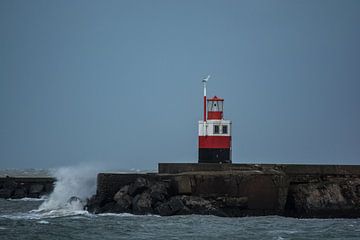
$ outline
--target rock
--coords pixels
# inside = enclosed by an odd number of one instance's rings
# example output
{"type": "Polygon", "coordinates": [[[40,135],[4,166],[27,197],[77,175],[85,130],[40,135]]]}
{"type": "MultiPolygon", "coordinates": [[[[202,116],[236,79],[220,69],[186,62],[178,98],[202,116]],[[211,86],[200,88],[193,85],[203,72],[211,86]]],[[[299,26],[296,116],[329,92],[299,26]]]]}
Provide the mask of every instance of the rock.
{"type": "Polygon", "coordinates": [[[180,198],[183,202],[184,204],[189,210],[192,214],[215,214],[217,210],[216,201],[212,200],[212,201],[204,199],[204,198],[196,196],[180,196],[180,198]]]}
{"type": "Polygon", "coordinates": [[[286,214],[290,216],[307,217],[348,217],[352,216],[357,217],[360,213],[360,208],[358,207],[360,203],[360,198],[356,196],[356,192],[359,182],[355,181],[342,181],[334,179],[330,181],[324,182],[318,182],[303,184],[297,184],[290,187],[288,199],[286,207],[286,214]]]}
{"type": "Polygon", "coordinates": [[[164,203],[157,207],[156,210],[161,216],[167,216],[176,215],[177,213],[184,212],[182,213],[188,212],[182,200],[178,197],[174,197],[170,199],[170,201],[164,203]]]}
{"type": "Polygon", "coordinates": [[[353,179],[355,180],[345,181],[340,184],[341,192],[344,197],[348,203],[351,203],[355,205],[356,206],[360,206],[360,179],[353,179]]]}
{"type": "Polygon", "coordinates": [[[157,202],[161,202],[165,201],[168,196],[168,194],[169,184],[164,182],[155,182],[150,188],[150,195],[152,199],[152,205],[156,205],[157,202]]]}
{"type": "Polygon", "coordinates": [[[117,208],[122,209],[124,210],[122,211],[129,211],[131,207],[132,203],[132,199],[131,197],[128,193],[129,185],[127,185],[123,187],[114,195],[114,200],[117,204],[118,205],[117,208]]]}
{"type": "Polygon", "coordinates": [[[145,191],[147,192],[144,192],[135,196],[132,202],[132,205],[133,213],[138,214],[152,213],[153,212],[152,205],[152,199],[150,195],[149,191],[145,191]]]}
{"type": "Polygon", "coordinates": [[[220,197],[216,198],[216,201],[220,203],[222,207],[241,208],[245,208],[247,207],[248,199],[247,197],[220,197]]]}
{"type": "Polygon", "coordinates": [[[98,210],[96,213],[123,213],[128,211],[124,211],[124,209],[115,202],[110,202],[108,203],[107,203],[102,207],[99,209],[98,210]]]}
{"type": "Polygon", "coordinates": [[[87,199],[87,202],[84,208],[86,210],[92,213],[100,213],[102,212],[102,208],[104,204],[105,198],[101,196],[97,195],[93,195],[90,199],[87,199]]]}
{"type": "Polygon", "coordinates": [[[124,186],[115,194],[113,199],[115,200],[113,201],[116,201],[122,197],[122,196],[127,195],[128,195],[129,185],[126,185],[124,186]]]}
{"type": "Polygon", "coordinates": [[[133,197],[136,195],[141,193],[147,189],[148,187],[149,181],[144,178],[140,177],[136,179],[134,183],[130,184],[128,191],[129,195],[133,197]]]}
{"type": "Polygon", "coordinates": [[[185,205],[191,208],[195,207],[199,207],[210,208],[212,207],[210,201],[204,199],[204,198],[196,196],[181,196],[181,200],[183,201],[185,205]]]}
{"type": "Polygon", "coordinates": [[[342,206],[346,203],[338,185],[334,184],[321,185],[319,184],[307,184],[304,186],[303,184],[299,184],[297,188],[297,198],[295,203],[297,208],[302,209],[306,211],[325,208],[337,208],[342,206]]]}

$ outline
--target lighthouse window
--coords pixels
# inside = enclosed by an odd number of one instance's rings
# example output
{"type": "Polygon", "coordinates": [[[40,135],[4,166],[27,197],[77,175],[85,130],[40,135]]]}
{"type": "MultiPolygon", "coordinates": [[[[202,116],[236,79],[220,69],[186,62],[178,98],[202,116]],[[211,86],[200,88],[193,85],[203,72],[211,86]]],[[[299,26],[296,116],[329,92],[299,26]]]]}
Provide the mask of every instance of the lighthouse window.
{"type": "Polygon", "coordinates": [[[219,125],[214,125],[214,134],[219,134],[220,133],[219,128],[220,130],[219,125]]]}
{"type": "Polygon", "coordinates": [[[222,126],[222,132],[223,134],[227,134],[228,133],[228,129],[226,125],[222,126]]]}

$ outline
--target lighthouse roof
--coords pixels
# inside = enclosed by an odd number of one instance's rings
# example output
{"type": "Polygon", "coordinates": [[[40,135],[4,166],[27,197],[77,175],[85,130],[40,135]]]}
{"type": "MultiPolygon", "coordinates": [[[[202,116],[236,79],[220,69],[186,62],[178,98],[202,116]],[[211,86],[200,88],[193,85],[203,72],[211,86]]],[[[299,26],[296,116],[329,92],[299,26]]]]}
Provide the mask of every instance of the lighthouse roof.
{"type": "Polygon", "coordinates": [[[222,98],[220,98],[216,96],[215,96],[212,98],[208,99],[208,101],[224,101],[224,99],[222,98]]]}

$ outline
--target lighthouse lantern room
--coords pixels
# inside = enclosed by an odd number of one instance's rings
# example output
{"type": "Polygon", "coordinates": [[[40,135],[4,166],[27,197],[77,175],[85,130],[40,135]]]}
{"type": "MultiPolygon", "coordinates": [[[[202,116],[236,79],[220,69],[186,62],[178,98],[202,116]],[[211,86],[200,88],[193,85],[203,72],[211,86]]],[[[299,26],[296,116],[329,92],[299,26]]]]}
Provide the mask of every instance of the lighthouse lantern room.
{"type": "Polygon", "coordinates": [[[208,80],[210,76],[209,76],[203,80],[204,88],[204,120],[199,121],[199,141],[198,139],[199,147],[198,163],[231,163],[231,120],[223,120],[223,111],[224,99],[215,96],[209,99],[206,98],[206,85],[208,80]]]}

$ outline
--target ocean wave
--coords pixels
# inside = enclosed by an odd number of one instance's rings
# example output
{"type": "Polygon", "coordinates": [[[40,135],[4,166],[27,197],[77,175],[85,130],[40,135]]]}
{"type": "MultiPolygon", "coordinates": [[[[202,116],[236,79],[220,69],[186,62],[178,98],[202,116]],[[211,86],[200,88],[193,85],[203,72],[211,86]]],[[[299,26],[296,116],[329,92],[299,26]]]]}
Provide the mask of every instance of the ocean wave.
{"type": "Polygon", "coordinates": [[[44,220],[41,220],[36,223],[45,224],[49,224],[49,222],[44,220]]]}
{"type": "Polygon", "coordinates": [[[116,217],[161,217],[160,215],[150,214],[143,215],[139,215],[128,213],[103,213],[99,214],[96,214],[96,216],[109,217],[107,216],[116,217]]]}
{"type": "Polygon", "coordinates": [[[277,230],[273,230],[269,231],[270,233],[279,234],[294,234],[299,232],[300,231],[292,230],[284,230],[281,229],[277,230]]]}
{"type": "Polygon", "coordinates": [[[48,199],[48,196],[43,196],[40,198],[29,198],[27,197],[18,199],[14,199],[10,198],[6,200],[13,201],[44,201],[48,199]]]}
{"type": "Polygon", "coordinates": [[[74,219],[78,219],[102,217],[134,217],[138,218],[151,217],[160,217],[162,216],[149,214],[147,215],[138,215],[127,213],[110,213],[94,214],[84,210],[59,209],[47,211],[35,209],[30,211],[26,213],[22,213],[4,214],[0,215],[0,218],[14,220],[37,220],[52,219],[57,218],[70,217],[74,219]]]}
{"type": "Polygon", "coordinates": [[[30,212],[26,213],[22,213],[6,214],[0,215],[0,219],[3,218],[13,220],[36,220],[49,219],[65,217],[77,216],[81,215],[82,216],[90,216],[94,215],[92,214],[87,211],[82,210],[78,210],[74,211],[66,209],[61,209],[57,210],[53,210],[44,212],[40,212],[35,210],[31,210],[30,212]]]}
{"type": "Polygon", "coordinates": [[[100,214],[96,214],[99,216],[106,216],[104,217],[109,216],[122,217],[137,216],[139,215],[136,215],[128,213],[102,213],[100,214]]]}
{"type": "Polygon", "coordinates": [[[12,214],[6,214],[0,215],[0,219],[3,218],[13,220],[35,220],[42,219],[37,214],[25,213],[16,213],[12,214]]]}
{"type": "Polygon", "coordinates": [[[92,196],[96,191],[96,175],[97,169],[90,166],[86,167],[64,167],[53,171],[53,174],[56,180],[53,192],[49,195],[48,199],[39,206],[38,210],[42,211],[43,210],[48,211],[60,209],[83,210],[86,199],[92,196]],[[69,201],[75,197],[78,201],[69,201]]]}

